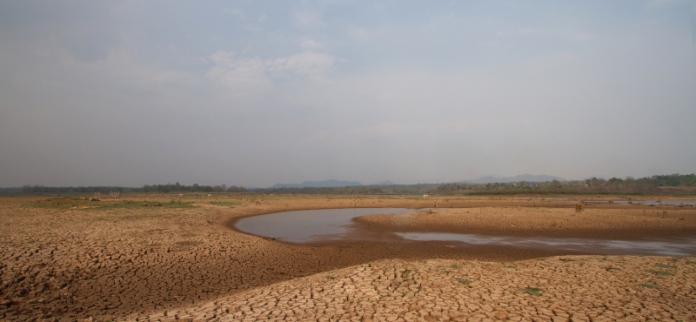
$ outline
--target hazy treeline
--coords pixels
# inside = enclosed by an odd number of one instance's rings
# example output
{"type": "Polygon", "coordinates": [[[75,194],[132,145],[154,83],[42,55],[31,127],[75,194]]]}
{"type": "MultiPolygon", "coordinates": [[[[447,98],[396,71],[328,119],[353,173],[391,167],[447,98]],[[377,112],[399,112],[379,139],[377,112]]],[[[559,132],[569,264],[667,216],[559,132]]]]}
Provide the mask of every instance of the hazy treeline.
{"type": "Polygon", "coordinates": [[[15,188],[8,188],[0,189],[0,193],[11,194],[15,194],[19,193],[24,194],[76,194],[93,193],[98,192],[102,194],[107,194],[112,192],[125,193],[162,193],[185,192],[247,192],[246,188],[239,186],[228,186],[224,184],[215,186],[194,184],[189,186],[177,183],[173,184],[145,185],[142,187],[127,187],[105,186],[53,187],[49,187],[37,185],[24,185],[21,189],[15,188]]]}
{"type": "Polygon", "coordinates": [[[381,194],[384,192],[380,187],[360,186],[349,186],[345,187],[314,187],[292,188],[287,187],[279,188],[262,188],[256,189],[253,191],[259,193],[290,194],[381,194]]]}
{"type": "Polygon", "coordinates": [[[156,185],[143,185],[141,192],[159,192],[163,193],[174,192],[245,192],[248,190],[243,187],[234,185],[229,187],[225,184],[212,186],[208,185],[201,185],[195,184],[188,186],[179,184],[179,181],[174,184],[156,185]]]}
{"type": "Polygon", "coordinates": [[[571,193],[608,193],[612,192],[621,193],[652,193],[661,192],[660,187],[666,186],[677,187],[696,187],[696,174],[684,175],[674,174],[672,175],[659,175],[636,179],[632,177],[627,177],[626,179],[614,178],[608,179],[594,178],[583,180],[561,182],[556,180],[545,182],[525,182],[474,184],[465,184],[451,183],[439,185],[435,191],[439,193],[472,193],[476,194],[489,192],[504,191],[514,192],[517,191],[522,192],[531,190],[537,192],[544,191],[548,192],[571,193]]]}
{"type": "Polygon", "coordinates": [[[98,192],[103,194],[107,194],[111,192],[117,192],[122,193],[131,192],[135,192],[139,190],[138,188],[133,188],[109,186],[100,186],[58,187],[49,187],[37,185],[25,185],[20,189],[19,193],[26,194],[72,194],[91,193],[98,192]]]}
{"type": "Polygon", "coordinates": [[[17,194],[22,192],[21,187],[11,187],[7,188],[0,188],[0,194],[17,194]]]}
{"type": "Polygon", "coordinates": [[[49,187],[37,185],[27,185],[20,188],[0,188],[0,194],[81,194],[98,192],[106,195],[111,192],[128,193],[164,193],[219,192],[243,192],[285,194],[412,194],[488,194],[511,193],[649,193],[664,193],[663,187],[696,187],[696,174],[683,175],[674,174],[672,175],[659,175],[637,179],[630,177],[623,179],[618,178],[604,179],[596,177],[584,180],[568,181],[528,182],[524,181],[507,183],[491,183],[483,184],[461,183],[431,184],[368,186],[348,186],[344,187],[262,188],[250,189],[240,186],[215,185],[215,186],[195,184],[191,185],[171,184],[146,185],[139,187],[94,186],[84,187],[49,187]]]}

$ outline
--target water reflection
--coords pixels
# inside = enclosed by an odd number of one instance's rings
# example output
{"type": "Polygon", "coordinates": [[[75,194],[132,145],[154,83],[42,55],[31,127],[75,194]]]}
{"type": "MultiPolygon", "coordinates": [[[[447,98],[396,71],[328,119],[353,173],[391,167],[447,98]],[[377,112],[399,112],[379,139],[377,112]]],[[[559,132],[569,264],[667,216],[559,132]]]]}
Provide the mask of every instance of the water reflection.
{"type": "Polygon", "coordinates": [[[690,238],[682,238],[671,240],[633,241],[609,240],[603,240],[572,238],[520,237],[473,235],[469,234],[437,233],[394,233],[406,239],[425,241],[457,241],[469,244],[482,245],[503,245],[530,248],[550,247],[563,250],[607,254],[646,255],[687,256],[696,255],[696,239],[690,238]]]}
{"type": "Polygon", "coordinates": [[[473,245],[499,245],[526,248],[549,248],[598,254],[655,255],[680,256],[696,256],[696,238],[677,238],[629,241],[568,238],[492,236],[469,234],[443,233],[394,233],[353,223],[351,219],[360,216],[375,214],[389,214],[419,211],[405,208],[349,208],[347,209],[333,209],[290,211],[242,218],[235,225],[237,229],[255,235],[273,237],[286,242],[299,243],[374,241],[448,241],[473,245]]]}

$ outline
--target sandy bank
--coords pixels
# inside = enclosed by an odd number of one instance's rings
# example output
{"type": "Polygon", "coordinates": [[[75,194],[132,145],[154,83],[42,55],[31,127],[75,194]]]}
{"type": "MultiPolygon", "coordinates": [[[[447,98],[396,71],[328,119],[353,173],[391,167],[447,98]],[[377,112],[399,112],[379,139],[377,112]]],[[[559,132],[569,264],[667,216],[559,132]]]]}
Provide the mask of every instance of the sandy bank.
{"type": "Polygon", "coordinates": [[[672,237],[679,236],[696,237],[696,210],[689,208],[678,210],[634,209],[586,209],[577,213],[575,209],[551,208],[484,207],[486,208],[435,209],[413,213],[405,213],[386,215],[379,214],[359,217],[352,220],[359,223],[391,231],[406,232],[443,232],[492,235],[590,238],[611,239],[638,239],[648,237],[672,237]]]}

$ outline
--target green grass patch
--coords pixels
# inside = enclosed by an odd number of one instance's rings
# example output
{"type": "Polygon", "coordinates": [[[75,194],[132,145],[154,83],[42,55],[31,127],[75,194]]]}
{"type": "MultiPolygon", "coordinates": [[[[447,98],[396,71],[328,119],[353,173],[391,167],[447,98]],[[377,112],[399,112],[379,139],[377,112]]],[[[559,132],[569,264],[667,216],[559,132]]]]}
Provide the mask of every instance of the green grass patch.
{"type": "Polygon", "coordinates": [[[233,206],[241,204],[239,202],[221,201],[212,201],[208,203],[212,205],[225,206],[233,206]]]}
{"type": "Polygon", "coordinates": [[[174,202],[142,201],[121,200],[113,201],[106,201],[76,200],[69,200],[61,199],[59,200],[48,200],[40,201],[25,205],[26,206],[35,208],[52,209],[66,209],[75,208],[81,210],[101,210],[124,209],[149,208],[149,207],[158,208],[178,209],[183,208],[191,208],[193,203],[194,202],[174,202]]]}
{"type": "Polygon", "coordinates": [[[622,269],[612,267],[609,267],[605,270],[609,271],[614,270],[620,270],[622,269]]]}
{"type": "Polygon", "coordinates": [[[539,288],[526,287],[524,290],[525,293],[536,296],[540,296],[543,290],[539,288]]]}
{"type": "Polygon", "coordinates": [[[665,271],[657,270],[645,270],[648,272],[653,273],[660,276],[670,276],[674,275],[673,273],[665,271]]]}
{"type": "Polygon", "coordinates": [[[473,281],[467,280],[469,279],[455,278],[456,281],[463,284],[469,284],[473,281]]]}
{"type": "Polygon", "coordinates": [[[677,268],[677,266],[669,265],[662,264],[659,263],[655,265],[662,268],[677,268]]]}
{"type": "Polygon", "coordinates": [[[454,269],[460,269],[463,267],[456,264],[452,264],[450,267],[454,269]]]}
{"type": "Polygon", "coordinates": [[[647,288],[658,289],[662,288],[660,286],[648,284],[642,283],[643,284],[639,284],[639,286],[645,287],[647,288]]]}

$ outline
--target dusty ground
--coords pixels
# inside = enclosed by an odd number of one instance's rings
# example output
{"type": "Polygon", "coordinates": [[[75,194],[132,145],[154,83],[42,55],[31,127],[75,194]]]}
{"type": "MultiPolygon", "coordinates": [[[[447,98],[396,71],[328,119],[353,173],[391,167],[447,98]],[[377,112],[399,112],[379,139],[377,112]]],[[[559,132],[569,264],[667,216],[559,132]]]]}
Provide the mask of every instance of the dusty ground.
{"type": "Polygon", "coordinates": [[[565,256],[515,262],[511,264],[489,262],[440,260],[418,261],[384,260],[280,283],[209,302],[198,306],[137,317],[138,321],[157,320],[167,321],[181,319],[230,321],[234,320],[303,321],[511,321],[647,321],[694,321],[696,317],[696,263],[693,258],[636,257],[620,256],[565,256]]]}
{"type": "MultiPolygon", "coordinates": [[[[320,283],[327,290],[368,262],[376,268],[364,278],[373,279],[405,265],[415,265],[423,274],[430,267],[452,265],[440,260],[423,264],[420,260],[431,258],[458,260],[459,265],[495,265],[559,254],[550,252],[492,247],[449,248],[445,243],[368,243],[309,246],[294,245],[247,235],[232,230],[227,226],[238,217],[285,210],[351,207],[416,207],[436,203],[446,204],[454,201],[439,200],[288,196],[243,196],[183,197],[183,204],[171,203],[171,196],[142,196],[94,202],[46,197],[0,197],[0,320],[73,320],[91,317],[96,320],[144,318],[149,315],[200,309],[208,316],[220,316],[225,308],[234,319],[241,317],[234,305],[216,306],[208,302],[227,303],[222,300],[231,297],[237,302],[257,293],[267,297],[277,291],[278,299],[288,297],[288,305],[304,305],[301,298],[283,292],[283,288],[292,286],[299,295],[311,292],[320,283]],[[331,280],[321,273],[345,268],[331,280]],[[126,199],[138,201],[125,204],[126,199]]],[[[647,294],[658,292],[659,296],[642,298],[646,305],[661,305],[658,300],[676,288],[693,287],[694,275],[686,259],[681,259],[674,276],[652,278],[663,288],[636,289],[647,294]]],[[[491,271],[491,275],[482,274],[479,279],[502,284],[514,271],[491,271]]],[[[594,271],[578,271],[572,274],[559,270],[559,275],[565,278],[596,279],[594,271]]],[[[428,273],[420,276],[423,281],[458,286],[428,273]]],[[[625,292],[613,286],[602,288],[597,300],[616,292],[625,292]]],[[[456,200],[461,203],[497,202],[493,200],[456,200]]],[[[626,258],[627,265],[640,265],[636,258],[626,258]]],[[[320,316],[319,311],[306,310],[306,314],[320,316]]],[[[581,265],[588,260],[578,259],[574,264],[581,265]]],[[[347,285],[344,290],[335,292],[351,292],[347,285]]],[[[493,293],[493,288],[481,286],[493,293]]],[[[414,299],[428,293],[418,293],[414,299]]],[[[650,259],[664,262],[665,258],[650,259]]],[[[434,298],[425,301],[438,303],[434,298]]],[[[550,261],[559,265],[566,262],[550,261]]],[[[442,293],[437,298],[446,300],[442,293]]],[[[374,300],[360,302],[366,305],[374,300]]]]}
{"type": "Polygon", "coordinates": [[[579,238],[636,239],[648,237],[696,236],[696,210],[692,207],[676,208],[679,210],[664,210],[641,206],[626,206],[625,209],[605,209],[597,208],[585,209],[578,213],[575,209],[498,207],[443,209],[435,209],[413,213],[403,213],[386,215],[378,214],[355,218],[354,221],[387,230],[405,232],[443,232],[516,236],[572,237],[579,238]]]}

